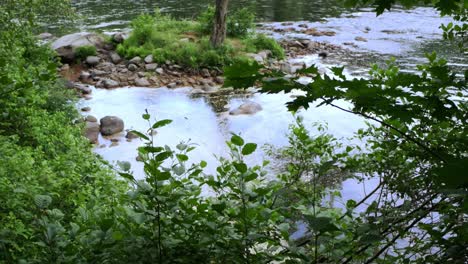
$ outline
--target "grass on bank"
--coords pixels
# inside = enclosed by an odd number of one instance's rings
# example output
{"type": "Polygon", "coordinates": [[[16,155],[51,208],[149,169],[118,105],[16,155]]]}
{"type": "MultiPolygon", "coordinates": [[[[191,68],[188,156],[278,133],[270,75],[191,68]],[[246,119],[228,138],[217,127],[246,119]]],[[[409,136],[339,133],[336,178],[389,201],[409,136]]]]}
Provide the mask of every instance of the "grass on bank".
{"type": "Polygon", "coordinates": [[[154,15],[144,14],[135,19],[131,24],[132,30],[130,37],[117,47],[117,52],[122,56],[129,58],[137,56],[143,57],[152,54],[155,62],[160,63],[171,61],[179,65],[196,69],[203,67],[220,67],[231,64],[236,61],[249,59],[246,53],[254,53],[263,50],[270,50],[273,57],[280,59],[284,58],[284,50],[276,41],[261,34],[254,33],[254,17],[247,9],[242,9],[232,14],[228,19],[228,36],[224,44],[216,49],[212,47],[209,40],[214,10],[210,8],[195,21],[177,20],[156,11],[154,15]]]}

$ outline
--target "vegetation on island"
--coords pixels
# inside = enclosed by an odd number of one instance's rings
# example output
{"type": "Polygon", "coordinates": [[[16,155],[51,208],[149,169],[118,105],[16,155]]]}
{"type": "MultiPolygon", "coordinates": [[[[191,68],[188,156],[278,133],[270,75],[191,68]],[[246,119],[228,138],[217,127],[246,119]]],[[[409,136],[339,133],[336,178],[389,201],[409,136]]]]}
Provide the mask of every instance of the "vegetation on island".
{"type": "MultiPolygon", "coordinates": [[[[167,146],[158,146],[152,131],[171,124],[171,120],[157,120],[147,112],[141,117],[148,121],[148,133],[135,131],[145,144],[138,149],[146,176],[144,180],[135,180],[128,163],[122,162],[116,170],[94,155],[81,133],[82,125],[73,104],[73,98],[57,75],[58,60],[48,46],[41,46],[33,34],[37,17],[43,10],[53,14],[64,14],[67,2],[59,0],[8,0],[0,2],[0,153],[0,263],[465,263],[468,257],[467,142],[467,92],[468,70],[461,74],[453,73],[445,61],[430,54],[428,64],[419,66],[419,74],[401,72],[391,63],[385,68],[373,67],[370,79],[346,79],[341,68],[332,68],[333,75],[320,75],[316,67],[299,70],[296,77],[265,70],[255,62],[237,63],[226,69],[226,85],[241,87],[260,85],[263,92],[272,93],[300,89],[307,92],[287,105],[292,111],[316,101],[374,121],[366,129],[360,130],[354,138],[363,144],[356,145],[336,139],[319,125],[315,134],[308,132],[300,118],[291,126],[288,147],[269,152],[280,156],[283,161],[273,175],[267,161],[255,166],[248,166],[245,159],[259,148],[234,134],[227,143],[231,155],[221,158],[214,174],[206,172],[207,162],[192,163],[189,156],[195,145],[183,141],[173,149],[167,146]],[[378,185],[361,201],[348,200],[343,208],[335,208],[329,199],[340,195],[331,179],[378,179],[378,185]],[[296,82],[301,74],[315,74],[310,85],[296,82]],[[335,103],[336,99],[350,101],[354,107],[345,110],[335,103]],[[302,228],[306,235],[297,240],[291,234],[302,228]],[[209,190],[210,195],[202,195],[202,189],[209,190]]],[[[434,5],[443,13],[466,18],[466,6],[459,0],[435,0],[434,5]]],[[[395,0],[375,0],[378,12],[390,8],[395,0]]],[[[159,41],[159,33],[154,35],[138,35],[150,37],[151,41],[159,41]]],[[[136,45],[138,32],[127,41],[136,45]]],[[[169,34],[185,34],[176,27],[169,34]]],[[[153,21],[154,17],[143,16],[139,20],[153,21]]],[[[189,22],[180,22],[193,29],[198,28],[189,22]]],[[[153,53],[159,46],[147,46],[153,53]]]]}
{"type": "Polygon", "coordinates": [[[202,13],[197,21],[176,20],[167,15],[161,14],[157,9],[153,15],[143,14],[131,22],[132,31],[130,37],[117,47],[117,52],[124,57],[131,58],[137,56],[144,57],[148,55],[153,55],[154,62],[163,63],[171,61],[181,66],[197,69],[203,67],[216,67],[221,68],[226,65],[230,65],[237,61],[253,60],[246,53],[254,53],[264,50],[270,50],[274,58],[284,59],[284,49],[273,39],[254,32],[254,15],[246,9],[237,10],[227,19],[228,29],[228,38],[221,44],[216,47],[212,46],[210,40],[213,24],[214,8],[209,7],[206,12],[202,13]]]}

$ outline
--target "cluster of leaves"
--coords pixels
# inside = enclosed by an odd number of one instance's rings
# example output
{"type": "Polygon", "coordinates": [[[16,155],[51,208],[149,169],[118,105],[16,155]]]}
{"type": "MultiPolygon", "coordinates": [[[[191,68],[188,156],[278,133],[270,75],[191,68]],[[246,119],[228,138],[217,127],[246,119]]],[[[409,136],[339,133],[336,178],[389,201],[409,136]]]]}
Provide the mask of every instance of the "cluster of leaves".
{"type": "MultiPolygon", "coordinates": [[[[295,111],[302,107],[308,108],[311,103],[317,103],[318,106],[327,105],[346,112],[358,115],[378,123],[380,125],[369,125],[368,129],[359,131],[358,138],[367,142],[356,157],[356,162],[361,163],[367,176],[374,179],[377,175],[382,183],[371,193],[379,193],[379,199],[371,203],[364,216],[357,217],[356,221],[365,223],[377,231],[375,243],[382,247],[365,263],[370,263],[378,258],[400,261],[417,259],[426,263],[453,261],[462,263],[467,255],[468,227],[463,218],[466,213],[467,205],[468,178],[466,174],[468,161],[466,151],[468,147],[466,121],[468,114],[468,106],[464,97],[467,93],[468,71],[462,79],[451,71],[446,62],[433,54],[428,56],[429,64],[418,66],[419,74],[401,72],[391,61],[386,68],[372,67],[370,79],[354,78],[349,80],[343,73],[343,68],[332,68],[333,75],[321,75],[315,66],[297,71],[297,75],[292,77],[276,71],[264,71],[261,65],[254,63],[234,66],[225,70],[227,77],[225,85],[241,88],[259,85],[264,93],[290,92],[294,89],[301,89],[305,94],[288,103],[288,109],[295,111]],[[338,100],[345,100],[353,104],[351,109],[344,108],[335,103],[338,100]],[[312,82],[306,84],[299,82],[299,78],[305,74],[313,77],[312,82]],[[402,240],[411,242],[408,247],[402,247],[394,242],[402,240]],[[434,219],[433,214],[439,215],[434,219]]],[[[354,245],[353,249],[343,254],[346,263],[368,251],[369,245],[354,245]]]]}
{"type": "Polygon", "coordinates": [[[262,35],[251,35],[247,34],[246,23],[250,25],[249,28],[253,27],[253,17],[247,22],[241,22],[251,15],[246,10],[235,13],[232,21],[233,25],[228,24],[228,29],[240,31],[245,31],[245,34],[236,33],[235,38],[227,39],[222,46],[215,48],[211,46],[208,35],[210,32],[203,29],[204,27],[212,28],[213,18],[214,14],[209,10],[200,17],[199,21],[192,21],[176,20],[167,15],[164,15],[157,11],[153,15],[145,14],[138,17],[130,24],[133,30],[129,38],[122,44],[118,45],[117,50],[119,54],[128,58],[136,56],[146,56],[152,54],[156,62],[163,63],[167,61],[172,61],[182,66],[196,69],[204,67],[221,67],[232,64],[238,60],[247,60],[245,52],[256,52],[267,49],[272,51],[273,56],[279,58],[284,58],[284,52],[281,46],[274,40],[262,35]],[[210,22],[203,19],[210,17],[210,22]]]}
{"type": "Polygon", "coordinates": [[[95,56],[97,53],[96,47],[91,45],[89,46],[81,46],[77,48],[76,47],[75,55],[76,59],[80,61],[85,59],[89,56],[95,56]]]}

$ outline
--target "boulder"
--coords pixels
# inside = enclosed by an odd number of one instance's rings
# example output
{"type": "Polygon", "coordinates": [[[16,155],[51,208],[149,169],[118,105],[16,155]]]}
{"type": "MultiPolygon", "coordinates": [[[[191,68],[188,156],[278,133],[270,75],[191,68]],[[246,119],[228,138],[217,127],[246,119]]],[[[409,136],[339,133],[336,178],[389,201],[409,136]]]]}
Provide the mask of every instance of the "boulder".
{"type": "Polygon", "coordinates": [[[87,106],[88,107],[84,107],[80,109],[82,110],[80,111],[87,112],[91,111],[91,108],[87,106]]]}
{"type": "Polygon", "coordinates": [[[211,75],[208,69],[204,68],[203,68],[200,73],[202,77],[207,78],[211,77],[211,75]]]}
{"type": "Polygon", "coordinates": [[[104,79],[103,82],[103,86],[106,88],[115,88],[119,86],[120,85],[119,82],[116,81],[111,79],[104,79]]]}
{"type": "Polygon", "coordinates": [[[100,130],[101,134],[105,136],[109,136],[123,131],[124,129],[124,124],[123,120],[118,117],[114,116],[106,116],[102,118],[101,117],[100,122],[101,123],[100,130]]]}
{"type": "Polygon", "coordinates": [[[90,77],[91,79],[91,73],[90,73],[86,71],[82,71],[80,74],[79,79],[83,81],[85,81],[89,79],[90,77]]]}
{"type": "Polygon", "coordinates": [[[110,54],[110,58],[113,63],[116,64],[120,63],[122,60],[122,58],[116,53],[114,52],[110,54]]]}
{"type": "Polygon", "coordinates": [[[128,62],[131,63],[136,64],[140,64],[142,61],[141,57],[137,56],[133,58],[128,62]]]}
{"type": "Polygon", "coordinates": [[[132,71],[136,71],[138,68],[139,67],[134,64],[132,63],[127,66],[128,70],[132,71]]]}
{"type": "Polygon", "coordinates": [[[149,79],[143,78],[137,78],[135,81],[135,85],[138,86],[143,87],[150,86],[150,84],[148,80],[149,79]]]}
{"type": "Polygon", "coordinates": [[[155,72],[161,75],[165,73],[164,72],[163,68],[158,68],[154,71],[157,71],[155,72]]]}
{"type": "Polygon", "coordinates": [[[84,84],[78,83],[74,83],[73,86],[73,88],[80,92],[80,93],[85,94],[91,94],[92,90],[90,87],[84,84]]]}
{"type": "Polygon", "coordinates": [[[85,121],[90,122],[96,122],[98,121],[97,118],[91,115],[89,115],[85,117],[85,121]]]}
{"type": "Polygon", "coordinates": [[[94,46],[98,48],[102,48],[105,42],[104,38],[95,33],[83,32],[79,32],[81,33],[76,33],[63,36],[52,43],[52,47],[63,60],[68,61],[73,61],[75,58],[75,52],[78,47],[89,46],[94,46]]]}
{"type": "Polygon", "coordinates": [[[250,101],[244,103],[237,108],[231,111],[230,110],[230,115],[251,115],[256,113],[262,110],[262,106],[257,103],[250,101]]]}
{"type": "Polygon", "coordinates": [[[153,63],[153,55],[149,55],[144,58],[144,62],[147,64],[149,64],[153,63]]]}
{"type": "Polygon", "coordinates": [[[148,71],[155,71],[157,69],[158,65],[159,64],[153,63],[149,64],[147,64],[145,65],[145,69],[148,71]]]}
{"type": "Polygon", "coordinates": [[[85,137],[89,139],[90,142],[94,144],[98,144],[98,140],[100,129],[100,127],[99,123],[95,122],[86,122],[85,133],[85,137]]]}
{"type": "Polygon", "coordinates": [[[100,60],[100,58],[96,56],[88,56],[86,59],[86,63],[91,66],[97,66],[95,65],[99,64],[100,60]]]}

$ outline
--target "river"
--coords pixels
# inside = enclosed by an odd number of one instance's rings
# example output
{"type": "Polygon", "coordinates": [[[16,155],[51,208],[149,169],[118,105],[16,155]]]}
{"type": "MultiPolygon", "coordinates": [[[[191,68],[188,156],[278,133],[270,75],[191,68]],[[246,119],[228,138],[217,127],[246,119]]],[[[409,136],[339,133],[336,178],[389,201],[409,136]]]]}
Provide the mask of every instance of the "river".
{"type": "MultiPolygon", "coordinates": [[[[197,144],[197,148],[191,155],[193,163],[205,159],[209,164],[207,172],[213,173],[217,163],[215,156],[226,156],[227,150],[224,142],[230,137],[230,132],[239,133],[248,142],[255,142],[261,146],[267,143],[280,147],[287,144],[288,127],[294,120],[293,115],[286,110],[285,103],[292,99],[290,94],[269,95],[256,93],[250,98],[230,98],[228,106],[233,109],[247,100],[255,101],[264,107],[262,111],[254,115],[231,116],[227,114],[216,114],[204,97],[193,98],[190,88],[177,89],[128,87],[111,90],[93,88],[93,97],[89,100],[83,100],[78,103],[79,108],[86,106],[91,107],[91,112],[87,113],[100,118],[107,115],[116,115],[124,120],[126,129],[146,130],[149,126],[140,118],[146,109],[157,119],[173,119],[172,124],[160,130],[156,137],[157,144],[174,146],[181,141],[189,141],[197,144]]],[[[423,54],[428,47],[439,51],[448,57],[451,65],[462,69],[467,67],[467,58],[445,48],[454,46],[441,41],[441,31],[438,26],[449,21],[449,18],[440,18],[437,12],[431,9],[421,7],[410,11],[398,9],[378,17],[369,9],[347,10],[337,6],[335,1],[271,1],[232,1],[236,7],[249,4],[256,10],[259,21],[275,28],[284,27],[279,21],[296,21],[293,26],[303,22],[320,29],[332,30],[338,33],[333,37],[308,37],[314,40],[327,42],[339,45],[348,42],[354,42],[355,46],[347,48],[365,58],[358,64],[355,57],[323,59],[314,54],[298,59],[309,64],[317,64],[324,72],[332,66],[343,65],[347,67],[348,76],[364,76],[369,68],[369,64],[375,62],[381,63],[392,56],[396,57],[400,65],[407,71],[413,71],[416,64],[424,61],[423,54]],[[365,38],[366,42],[354,41],[357,36],[365,38]]],[[[72,1],[83,18],[74,25],[79,30],[93,30],[112,31],[118,28],[127,27],[130,20],[142,12],[149,12],[156,7],[177,17],[188,18],[204,9],[210,1],[125,1],[100,1],[86,0],[84,1],[72,1]]],[[[345,141],[359,129],[367,126],[362,118],[329,107],[311,108],[306,111],[302,110],[297,114],[303,117],[306,125],[314,132],[312,124],[316,122],[327,123],[331,134],[345,141]]],[[[118,160],[131,162],[133,171],[138,179],[144,177],[140,163],[136,162],[137,148],[142,143],[138,139],[128,143],[122,135],[118,136],[119,145],[111,147],[110,139],[100,138],[100,147],[95,147],[95,152],[112,162],[118,160]]],[[[348,180],[343,183],[342,194],[344,200],[361,198],[376,184],[376,180],[360,183],[353,180],[348,180]]],[[[260,150],[248,160],[250,164],[260,163],[265,157],[264,152],[260,150]]],[[[293,33],[279,34],[266,31],[277,38],[290,37],[304,37],[293,33]]]]}

